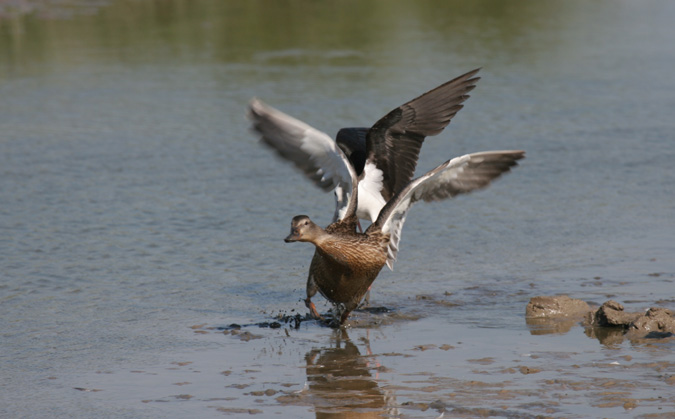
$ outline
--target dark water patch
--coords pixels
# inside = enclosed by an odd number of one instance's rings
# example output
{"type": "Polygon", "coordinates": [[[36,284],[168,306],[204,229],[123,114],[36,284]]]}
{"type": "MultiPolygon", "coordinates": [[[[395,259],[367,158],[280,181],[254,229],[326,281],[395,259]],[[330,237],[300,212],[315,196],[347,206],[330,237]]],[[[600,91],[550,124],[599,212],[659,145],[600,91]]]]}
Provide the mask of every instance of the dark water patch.
{"type": "MultiPolygon", "coordinates": [[[[292,314],[278,314],[271,320],[265,320],[258,322],[244,324],[232,323],[226,326],[209,327],[208,329],[235,335],[241,334],[242,329],[250,328],[273,329],[278,329],[282,328],[294,330],[298,329],[304,324],[306,325],[313,324],[323,327],[337,329],[345,327],[375,327],[384,324],[389,324],[396,320],[414,320],[420,318],[413,316],[402,316],[398,314],[396,310],[382,306],[376,306],[372,307],[362,307],[354,310],[353,315],[345,325],[339,325],[337,319],[332,311],[321,314],[322,318],[317,320],[308,313],[303,315],[298,313],[292,314]]],[[[197,331],[204,329],[205,325],[190,326],[197,331]]]]}

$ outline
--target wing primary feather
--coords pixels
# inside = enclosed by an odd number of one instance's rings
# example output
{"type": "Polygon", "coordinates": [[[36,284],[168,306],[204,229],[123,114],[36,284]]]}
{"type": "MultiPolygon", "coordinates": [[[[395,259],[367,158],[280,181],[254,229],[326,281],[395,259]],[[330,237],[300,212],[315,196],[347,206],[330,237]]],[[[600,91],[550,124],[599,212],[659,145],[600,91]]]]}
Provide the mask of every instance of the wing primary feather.
{"type": "Polygon", "coordinates": [[[336,213],[348,215],[355,205],[356,195],[354,191],[358,182],[357,176],[352,166],[344,153],[328,135],[299,120],[292,117],[266,104],[255,97],[249,104],[249,117],[253,122],[252,127],[260,136],[262,143],[270,147],[281,157],[291,162],[319,187],[326,191],[334,190],[339,187],[343,193],[342,199],[337,202],[336,213]]]}
{"type": "Polygon", "coordinates": [[[445,129],[452,119],[463,107],[463,102],[469,98],[468,93],[472,91],[480,78],[475,76],[480,69],[475,69],[443,84],[421,95],[391,111],[383,117],[368,131],[366,145],[366,163],[373,162],[383,173],[384,180],[383,197],[388,200],[409,183],[414,174],[422,145],[426,137],[436,135],[445,129]]]}

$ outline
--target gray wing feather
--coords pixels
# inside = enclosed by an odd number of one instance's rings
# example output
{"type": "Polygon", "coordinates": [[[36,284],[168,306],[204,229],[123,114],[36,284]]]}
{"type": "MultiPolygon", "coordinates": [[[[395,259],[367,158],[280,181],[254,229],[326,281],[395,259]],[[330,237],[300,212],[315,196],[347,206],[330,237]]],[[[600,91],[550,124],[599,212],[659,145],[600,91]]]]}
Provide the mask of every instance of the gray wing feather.
{"type": "Polygon", "coordinates": [[[319,187],[325,191],[336,190],[336,219],[341,219],[352,210],[355,211],[356,201],[354,191],[356,187],[357,179],[354,170],[343,152],[328,135],[264,103],[258,99],[252,99],[249,105],[249,117],[253,123],[252,128],[261,135],[261,142],[276,151],[278,155],[292,163],[319,187]]]}
{"type": "Polygon", "coordinates": [[[403,225],[408,211],[413,203],[422,200],[427,202],[441,200],[487,187],[493,181],[517,165],[517,161],[523,158],[525,153],[521,151],[489,151],[469,154],[449,160],[411,182],[391,199],[381,211],[378,218],[368,229],[379,229],[384,233],[390,233],[387,264],[391,269],[397,255],[403,225]]]}

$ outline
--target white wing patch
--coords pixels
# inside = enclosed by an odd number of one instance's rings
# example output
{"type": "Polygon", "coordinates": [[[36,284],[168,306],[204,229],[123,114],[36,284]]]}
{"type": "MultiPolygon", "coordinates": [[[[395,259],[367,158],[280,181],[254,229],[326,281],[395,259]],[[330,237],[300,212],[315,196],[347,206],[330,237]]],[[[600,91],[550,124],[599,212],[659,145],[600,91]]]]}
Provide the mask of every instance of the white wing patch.
{"type": "Polygon", "coordinates": [[[369,219],[372,223],[376,220],[381,210],[386,203],[381,193],[383,186],[383,173],[376,165],[368,161],[364,167],[364,177],[360,181],[358,185],[358,201],[357,216],[362,219],[369,219]]]}
{"type": "Polygon", "coordinates": [[[351,188],[346,191],[345,190],[342,185],[338,185],[334,190],[336,205],[334,216],[332,222],[335,222],[344,218],[346,214],[348,207],[349,201],[351,198],[351,188]]]}

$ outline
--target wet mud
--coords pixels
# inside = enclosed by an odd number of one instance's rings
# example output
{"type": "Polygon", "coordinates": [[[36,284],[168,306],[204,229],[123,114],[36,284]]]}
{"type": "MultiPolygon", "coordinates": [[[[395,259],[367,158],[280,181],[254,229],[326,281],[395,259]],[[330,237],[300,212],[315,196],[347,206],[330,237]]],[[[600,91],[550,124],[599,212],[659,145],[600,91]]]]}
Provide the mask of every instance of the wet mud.
{"type": "MultiPolygon", "coordinates": [[[[664,396],[663,389],[675,386],[675,362],[643,359],[635,355],[624,355],[603,361],[585,356],[577,350],[558,350],[534,351],[510,358],[488,350],[486,357],[480,350],[468,350],[460,340],[441,342],[438,335],[430,342],[419,342],[419,335],[409,346],[401,343],[372,350],[370,337],[377,324],[398,324],[410,331],[425,319],[405,319],[406,315],[383,307],[359,309],[348,327],[333,329],[329,347],[312,347],[304,355],[305,384],[251,390],[247,384],[245,395],[258,397],[258,402],[273,403],[278,406],[309,408],[319,417],[513,417],[524,418],[585,417],[566,413],[566,406],[583,402],[589,404],[589,411],[608,411],[610,416],[626,412],[645,413],[636,417],[668,417],[675,412],[675,395],[664,396]],[[421,363],[417,371],[410,366],[425,358],[436,359],[440,362],[460,363],[466,372],[456,377],[443,375],[421,363]],[[390,379],[405,364],[403,379],[390,379]]],[[[565,335],[576,326],[587,337],[613,348],[627,338],[634,344],[658,351],[669,351],[675,341],[673,333],[675,322],[670,309],[654,307],[644,312],[627,312],[621,304],[611,300],[598,307],[567,296],[543,296],[532,298],[526,308],[526,320],[532,336],[549,334],[565,335]]],[[[211,328],[246,342],[250,339],[269,339],[264,330],[283,329],[285,336],[290,337],[304,329],[329,330],[330,323],[295,314],[277,316],[274,321],[253,324],[211,328]]],[[[421,304],[462,306],[444,296],[423,295],[415,298],[421,304]]]]}
{"type": "Polygon", "coordinates": [[[615,301],[609,300],[597,309],[587,314],[584,324],[586,336],[598,339],[604,345],[614,345],[622,343],[626,339],[634,343],[647,343],[651,341],[662,339],[673,339],[675,335],[675,319],[671,310],[661,307],[651,307],[645,312],[626,312],[623,305],[615,301]]]}
{"type": "Polygon", "coordinates": [[[226,334],[230,334],[237,336],[248,333],[241,328],[262,328],[277,329],[281,328],[298,329],[304,324],[314,324],[321,327],[327,327],[332,329],[362,327],[374,327],[385,324],[390,324],[397,319],[406,319],[410,320],[412,316],[397,316],[396,310],[381,306],[358,307],[347,323],[340,325],[337,318],[332,310],[321,314],[322,319],[317,319],[313,317],[308,313],[303,315],[299,314],[288,314],[280,313],[274,316],[272,320],[267,320],[259,322],[247,324],[241,324],[233,323],[226,326],[219,326],[214,329],[223,331],[226,334]]]}
{"type": "Polygon", "coordinates": [[[560,296],[540,296],[532,298],[526,307],[526,318],[565,318],[583,316],[592,309],[588,303],[578,299],[574,299],[565,295],[560,296]]]}
{"type": "Polygon", "coordinates": [[[579,324],[591,310],[590,305],[581,300],[573,299],[565,295],[560,296],[539,296],[531,298],[526,307],[526,322],[530,327],[533,334],[566,333],[570,331],[575,325],[579,324]]]}
{"type": "Polygon", "coordinates": [[[627,312],[621,303],[609,299],[599,307],[593,308],[587,303],[581,300],[563,296],[538,296],[531,299],[526,308],[526,318],[527,324],[533,327],[533,333],[543,334],[552,333],[565,333],[578,324],[584,326],[586,336],[598,339],[603,344],[621,343],[625,338],[632,341],[646,339],[661,339],[675,337],[675,317],[670,309],[662,307],[651,307],[644,312],[627,312]]]}
{"type": "Polygon", "coordinates": [[[624,311],[624,306],[617,302],[611,300],[606,302],[599,308],[588,315],[588,322],[591,326],[608,327],[617,327],[623,329],[632,336],[637,337],[668,337],[675,336],[675,318],[671,310],[661,307],[651,307],[645,313],[624,311]]]}

